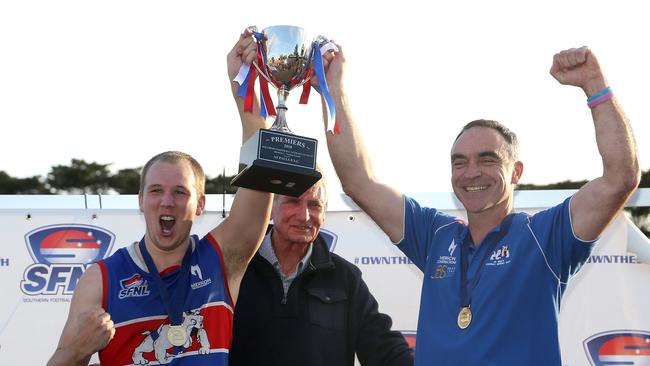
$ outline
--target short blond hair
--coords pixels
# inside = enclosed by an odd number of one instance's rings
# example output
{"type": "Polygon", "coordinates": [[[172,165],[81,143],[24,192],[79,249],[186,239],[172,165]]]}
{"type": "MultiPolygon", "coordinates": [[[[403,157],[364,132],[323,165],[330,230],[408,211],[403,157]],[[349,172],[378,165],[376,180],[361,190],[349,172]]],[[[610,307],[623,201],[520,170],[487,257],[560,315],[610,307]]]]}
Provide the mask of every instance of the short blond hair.
{"type": "Polygon", "coordinates": [[[205,195],[205,180],[206,180],[204,172],[201,166],[196,159],[195,159],[190,155],[186,153],[178,151],[167,151],[156,155],[149,160],[142,169],[140,177],[140,192],[143,192],[145,187],[146,174],[153,164],[157,162],[178,163],[179,161],[183,161],[189,163],[195,177],[195,187],[199,198],[205,195]]]}

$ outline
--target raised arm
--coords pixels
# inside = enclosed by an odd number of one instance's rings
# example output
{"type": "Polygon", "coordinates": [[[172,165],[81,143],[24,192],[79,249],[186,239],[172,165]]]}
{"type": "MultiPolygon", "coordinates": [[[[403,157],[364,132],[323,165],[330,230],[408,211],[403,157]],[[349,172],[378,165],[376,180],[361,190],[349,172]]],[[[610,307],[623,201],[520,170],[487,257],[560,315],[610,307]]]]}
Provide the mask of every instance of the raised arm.
{"type": "MultiPolygon", "coordinates": [[[[571,215],[574,232],[580,239],[587,240],[596,239],[615,215],[623,206],[640,181],[640,172],[634,139],[629,123],[615,97],[591,107],[591,111],[594,124],[597,144],[603,165],[603,175],[585,184],[576,194],[571,203],[571,215]]],[[[595,96],[608,86],[595,55],[586,47],[562,51],[555,55],[550,72],[552,76],[562,84],[580,87],[588,97],[595,96]]]]}
{"type": "Polygon", "coordinates": [[[337,120],[339,127],[339,133],[326,132],[326,137],[330,156],[345,193],[353,199],[381,228],[394,243],[403,238],[403,218],[404,210],[402,193],[378,181],[374,174],[371,162],[363,143],[360,133],[355,124],[351,115],[348,102],[343,83],[345,60],[344,52],[338,44],[339,51],[325,56],[329,64],[326,76],[329,89],[335,103],[337,120]]]}
{"type": "Polygon", "coordinates": [[[68,317],[60,338],[56,351],[46,365],[53,366],[59,365],[66,366],[87,365],[92,355],[106,346],[115,334],[115,328],[109,314],[101,308],[102,296],[102,284],[101,273],[97,265],[92,265],[80,279],[77,285],[72,298],[68,317]]]}
{"type": "MultiPolygon", "coordinates": [[[[259,247],[268,224],[270,214],[272,194],[243,188],[239,188],[232,204],[229,216],[216,228],[211,232],[219,244],[223,253],[228,281],[231,295],[235,303],[238,296],[239,286],[249,262],[259,247]]],[[[237,104],[242,125],[242,141],[245,141],[259,129],[267,127],[265,120],[259,116],[259,103],[255,103],[253,113],[244,112],[243,102],[236,94],[238,85],[232,81],[238,72],[242,62],[251,63],[255,57],[256,51],[251,32],[248,28],[241,35],[239,40],[227,56],[228,73],[234,98],[237,104]]]]}

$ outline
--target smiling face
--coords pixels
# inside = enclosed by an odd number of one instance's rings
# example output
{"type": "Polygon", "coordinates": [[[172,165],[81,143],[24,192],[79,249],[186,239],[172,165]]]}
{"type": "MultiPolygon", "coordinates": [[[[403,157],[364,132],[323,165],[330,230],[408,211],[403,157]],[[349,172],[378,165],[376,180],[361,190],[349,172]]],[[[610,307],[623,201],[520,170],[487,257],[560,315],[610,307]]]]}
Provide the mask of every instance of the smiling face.
{"type": "Polygon", "coordinates": [[[467,129],[459,136],[452,148],[451,158],[453,190],[466,209],[469,215],[493,211],[497,214],[504,216],[512,210],[512,199],[514,186],[518,181],[523,170],[523,164],[518,161],[514,161],[510,146],[504,137],[496,130],[492,128],[479,126],[467,129]]]}
{"type": "Polygon", "coordinates": [[[303,244],[307,245],[311,243],[315,240],[324,221],[325,217],[326,198],[322,183],[318,182],[311,188],[299,197],[276,195],[273,203],[272,216],[274,227],[274,240],[280,240],[286,243],[303,244]]]}
{"type": "Polygon", "coordinates": [[[162,251],[171,252],[188,242],[190,231],[195,217],[202,214],[205,201],[204,195],[198,195],[196,187],[196,178],[190,165],[187,161],[180,160],[175,162],[156,161],[149,167],[143,179],[143,188],[139,194],[140,211],[144,214],[146,225],[145,242],[162,251]]]}

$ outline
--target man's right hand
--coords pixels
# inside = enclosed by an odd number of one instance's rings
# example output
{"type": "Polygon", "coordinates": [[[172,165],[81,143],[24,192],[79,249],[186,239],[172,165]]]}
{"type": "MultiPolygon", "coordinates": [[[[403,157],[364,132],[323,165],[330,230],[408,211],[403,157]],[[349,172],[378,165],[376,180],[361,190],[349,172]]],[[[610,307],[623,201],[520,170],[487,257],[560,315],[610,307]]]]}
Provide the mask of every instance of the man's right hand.
{"type": "Polygon", "coordinates": [[[115,328],[109,313],[105,312],[103,308],[92,308],[80,313],[74,321],[73,329],[76,329],[76,343],[75,347],[84,352],[92,354],[106,347],[115,334],[115,328]]]}
{"type": "Polygon", "coordinates": [[[80,312],[77,316],[69,318],[64,331],[67,336],[62,338],[58,348],[48,365],[73,365],[86,364],[92,355],[106,347],[115,334],[115,328],[109,314],[99,307],[96,307],[80,312]]]}
{"type": "Polygon", "coordinates": [[[228,54],[227,58],[228,76],[231,81],[236,77],[242,64],[251,64],[255,59],[257,55],[257,45],[253,37],[253,28],[246,28],[240,36],[239,40],[228,54]]]}
{"type": "Polygon", "coordinates": [[[110,316],[101,306],[102,302],[102,276],[99,266],[95,264],[89,267],[81,277],[74,292],[70,306],[68,317],[56,350],[54,354],[48,363],[49,366],[60,365],[70,366],[75,365],[86,365],[94,353],[106,347],[115,334],[115,328],[110,316]]]}

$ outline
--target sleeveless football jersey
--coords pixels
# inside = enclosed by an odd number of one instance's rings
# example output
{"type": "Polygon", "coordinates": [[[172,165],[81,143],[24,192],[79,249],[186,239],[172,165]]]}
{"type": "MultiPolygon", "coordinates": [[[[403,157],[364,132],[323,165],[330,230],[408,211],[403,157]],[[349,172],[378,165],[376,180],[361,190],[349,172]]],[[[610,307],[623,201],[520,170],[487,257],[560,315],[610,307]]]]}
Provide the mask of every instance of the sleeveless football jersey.
{"type": "MultiPolygon", "coordinates": [[[[114,337],[105,349],[99,352],[101,364],[109,366],[154,364],[187,365],[208,365],[215,366],[228,364],[228,352],[232,339],[233,308],[225,274],[222,254],[216,240],[209,234],[199,241],[197,236],[191,236],[192,251],[189,287],[184,305],[182,326],[188,336],[187,341],[181,346],[172,346],[167,337],[169,322],[168,315],[153,278],[148,272],[144,263],[136,253],[136,244],[121,249],[99,263],[103,280],[103,305],[115,324],[116,332],[114,337]]],[[[181,266],[175,266],[160,273],[171,299],[175,298],[177,291],[176,285],[181,266]]]]}

